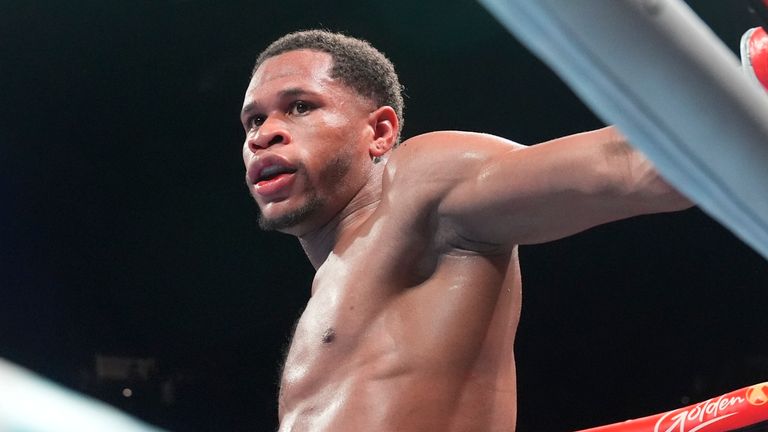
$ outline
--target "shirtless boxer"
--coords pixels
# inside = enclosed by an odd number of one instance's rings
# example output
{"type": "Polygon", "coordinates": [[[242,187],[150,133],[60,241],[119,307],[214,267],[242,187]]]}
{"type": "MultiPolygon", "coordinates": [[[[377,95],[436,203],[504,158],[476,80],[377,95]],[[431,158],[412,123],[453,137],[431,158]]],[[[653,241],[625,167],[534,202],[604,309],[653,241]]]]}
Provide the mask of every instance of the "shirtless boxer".
{"type": "Polygon", "coordinates": [[[661,180],[646,159],[631,149],[612,127],[527,147],[490,135],[460,132],[434,132],[409,139],[398,146],[402,114],[401,88],[390,61],[365,42],[335,34],[311,31],[287,35],[268,47],[258,59],[243,103],[242,120],[246,133],[243,152],[248,189],[260,207],[260,226],[296,236],[317,272],[306,309],[299,321],[284,365],[279,402],[280,431],[342,432],[373,431],[513,431],[516,418],[516,388],[513,343],[520,314],[521,279],[516,246],[555,240],[597,225],[636,215],[685,209],[691,204],[661,180]]]}

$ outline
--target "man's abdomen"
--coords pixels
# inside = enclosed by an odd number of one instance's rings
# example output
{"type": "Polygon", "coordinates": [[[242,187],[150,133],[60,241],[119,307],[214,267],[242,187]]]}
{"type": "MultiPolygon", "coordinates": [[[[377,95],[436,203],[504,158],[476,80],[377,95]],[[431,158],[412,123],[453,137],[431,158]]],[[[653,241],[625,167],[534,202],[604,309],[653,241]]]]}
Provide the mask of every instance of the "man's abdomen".
{"type": "Polygon", "coordinates": [[[298,402],[283,414],[279,432],[292,432],[397,431],[404,432],[429,430],[451,432],[478,431],[514,431],[516,412],[514,372],[486,373],[479,375],[472,370],[434,371],[406,371],[398,375],[383,377],[372,376],[364,371],[348,371],[346,375],[328,383],[312,395],[298,402]]]}

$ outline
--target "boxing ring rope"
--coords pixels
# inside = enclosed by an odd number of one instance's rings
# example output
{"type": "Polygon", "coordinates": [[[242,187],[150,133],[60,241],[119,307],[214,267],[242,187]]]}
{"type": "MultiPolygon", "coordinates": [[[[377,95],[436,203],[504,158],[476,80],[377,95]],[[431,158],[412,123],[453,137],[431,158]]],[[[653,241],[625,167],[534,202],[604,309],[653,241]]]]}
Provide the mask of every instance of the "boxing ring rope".
{"type": "Polygon", "coordinates": [[[696,404],[655,415],[605,426],[583,430],[578,432],[694,432],[698,431],[707,432],[749,432],[768,431],[768,382],[734,391],[696,404]]]}
{"type": "MultiPolygon", "coordinates": [[[[478,0],[512,33],[554,70],[595,113],[608,123],[616,124],[635,146],[651,159],[667,180],[764,257],[768,259],[768,97],[757,82],[743,75],[738,60],[698,17],[680,0],[478,0]]],[[[643,418],[586,430],[581,432],[683,432],[768,431],[768,382],[741,389],[691,406],[643,418]]]]}
{"type": "Polygon", "coordinates": [[[104,403],[85,397],[44,380],[27,371],[0,358],[0,432],[59,432],[66,431],[89,432],[161,432],[161,430],[136,420],[104,403]]]}
{"type": "Polygon", "coordinates": [[[520,40],[555,71],[594,112],[608,123],[616,124],[635,146],[649,157],[667,180],[764,257],[768,258],[768,106],[768,96],[741,73],[739,61],[697,16],[680,0],[479,0],[520,40]]]}

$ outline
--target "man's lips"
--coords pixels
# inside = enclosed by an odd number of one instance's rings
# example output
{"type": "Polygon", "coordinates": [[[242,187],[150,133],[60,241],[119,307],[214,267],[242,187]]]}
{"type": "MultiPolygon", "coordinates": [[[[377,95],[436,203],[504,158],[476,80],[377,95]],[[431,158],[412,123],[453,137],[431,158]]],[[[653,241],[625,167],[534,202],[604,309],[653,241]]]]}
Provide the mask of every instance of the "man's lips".
{"type": "Polygon", "coordinates": [[[292,173],[283,173],[265,180],[258,181],[255,185],[255,192],[260,195],[267,197],[274,195],[277,193],[293,184],[296,175],[292,173]]]}
{"type": "Polygon", "coordinates": [[[274,154],[265,154],[256,159],[248,166],[247,173],[247,177],[249,184],[254,185],[256,193],[266,196],[272,195],[293,183],[294,174],[297,170],[292,164],[282,157],[274,154]]]}
{"type": "Polygon", "coordinates": [[[297,170],[292,164],[282,157],[274,154],[265,154],[249,162],[247,169],[247,179],[250,184],[256,184],[262,181],[269,180],[281,174],[288,173],[293,173],[297,170]]]}

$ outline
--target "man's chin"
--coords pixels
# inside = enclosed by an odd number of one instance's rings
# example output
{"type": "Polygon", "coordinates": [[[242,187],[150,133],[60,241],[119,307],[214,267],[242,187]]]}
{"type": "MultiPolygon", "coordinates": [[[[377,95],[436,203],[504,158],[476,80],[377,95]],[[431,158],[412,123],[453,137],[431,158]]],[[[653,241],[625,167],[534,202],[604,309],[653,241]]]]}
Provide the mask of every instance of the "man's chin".
{"type": "Polygon", "coordinates": [[[262,213],[260,213],[258,222],[261,229],[265,231],[288,231],[309,219],[313,213],[322,206],[322,202],[318,198],[313,198],[300,207],[284,214],[274,217],[267,217],[262,213]]]}

